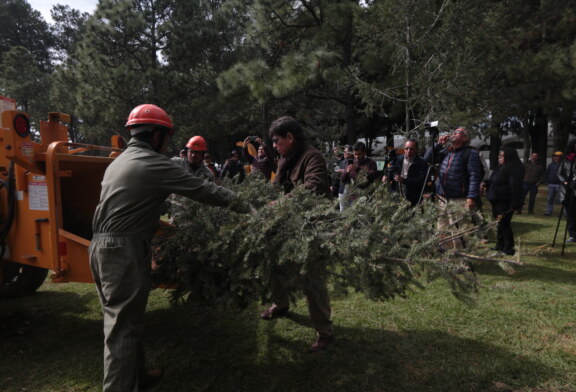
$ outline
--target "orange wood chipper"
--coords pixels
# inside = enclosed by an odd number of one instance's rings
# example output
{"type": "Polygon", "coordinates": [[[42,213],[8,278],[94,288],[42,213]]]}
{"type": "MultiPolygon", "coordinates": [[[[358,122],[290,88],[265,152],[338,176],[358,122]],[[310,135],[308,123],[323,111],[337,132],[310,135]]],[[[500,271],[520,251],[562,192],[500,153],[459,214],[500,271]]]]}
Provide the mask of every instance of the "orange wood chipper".
{"type": "Polygon", "coordinates": [[[68,128],[66,123],[70,123],[70,116],[62,113],[48,113],[48,121],[41,121],[39,126],[40,142],[32,141],[29,114],[14,110],[4,110],[1,115],[0,140],[0,267],[0,298],[23,296],[34,292],[43,282],[50,269],[53,282],[92,282],[87,251],[92,235],[92,216],[99,200],[101,184],[105,169],[121,150],[118,146],[124,141],[118,136],[114,136],[110,147],[81,144],[68,142],[68,128]]]}

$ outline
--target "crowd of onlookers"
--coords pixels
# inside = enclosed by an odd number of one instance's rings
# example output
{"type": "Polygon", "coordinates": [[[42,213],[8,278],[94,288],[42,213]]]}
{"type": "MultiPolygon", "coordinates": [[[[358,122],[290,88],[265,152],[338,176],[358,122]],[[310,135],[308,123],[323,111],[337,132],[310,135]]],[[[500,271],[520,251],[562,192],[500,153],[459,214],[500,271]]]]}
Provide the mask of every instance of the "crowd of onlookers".
{"type": "MultiPolygon", "coordinates": [[[[481,220],[482,195],[491,202],[493,217],[499,219],[496,250],[509,254],[514,254],[514,241],[511,226],[513,213],[522,214],[525,205],[528,214],[533,214],[536,197],[540,185],[547,184],[547,200],[544,216],[551,216],[557,203],[563,205],[562,213],[568,220],[568,242],[576,242],[576,227],[571,192],[565,192],[574,181],[573,155],[574,143],[569,144],[566,155],[560,151],[554,152],[551,163],[547,166],[541,163],[537,152],[533,152],[524,164],[515,149],[503,148],[500,152],[497,168],[490,173],[477,150],[469,146],[470,134],[466,128],[460,127],[448,134],[440,136],[437,143],[427,149],[420,146],[417,140],[408,139],[401,150],[389,149],[379,171],[375,160],[367,156],[367,147],[362,141],[342,147],[335,146],[326,158],[328,174],[330,178],[330,194],[338,202],[337,207],[342,212],[356,199],[353,189],[362,189],[375,182],[382,182],[396,198],[406,199],[412,208],[427,199],[436,200],[441,211],[446,212],[439,223],[439,229],[451,226],[462,226],[466,219],[446,213],[447,202],[460,204],[469,211],[474,224],[481,220]]],[[[241,155],[237,150],[233,150],[223,165],[215,165],[211,160],[205,140],[200,136],[193,136],[179,158],[173,158],[191,173],[212,181],[219,178],[230,178],[236,183],[242,182],[248,173],[257,173],[267,180],[274,180],[278,160],[276,151],[260,137],[250,136],[243,141],[241,155]]],[[[451,245],[457,247],[464,245],[461,239],[451,245]]]]}

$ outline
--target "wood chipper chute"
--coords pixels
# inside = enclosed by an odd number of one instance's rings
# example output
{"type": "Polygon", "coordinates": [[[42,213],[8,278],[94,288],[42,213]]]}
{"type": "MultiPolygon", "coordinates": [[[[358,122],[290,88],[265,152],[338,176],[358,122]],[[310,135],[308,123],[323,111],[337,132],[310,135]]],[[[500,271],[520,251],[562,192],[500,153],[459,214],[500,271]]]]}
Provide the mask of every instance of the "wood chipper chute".
{"type": "Polygon", "coordinates": [[[92,282],[87,251],[92,235],[92,216],[99,200],[101,184],[105,169],[121,150],[118,146],[122,140],[117,137],[113,141],[114,148],[68,142],[68,124],[71,116],[61,113],[49,113],[47,121],[41,121],[39,127],[40,143],[32,140],[28,113],[14,110],[4,110],[1,117],[0,140],[0,252],[0,298],[20,296],[34,292],[44,281],[48,270],[52,271],[51,278],[57,282],[92,282]]]}

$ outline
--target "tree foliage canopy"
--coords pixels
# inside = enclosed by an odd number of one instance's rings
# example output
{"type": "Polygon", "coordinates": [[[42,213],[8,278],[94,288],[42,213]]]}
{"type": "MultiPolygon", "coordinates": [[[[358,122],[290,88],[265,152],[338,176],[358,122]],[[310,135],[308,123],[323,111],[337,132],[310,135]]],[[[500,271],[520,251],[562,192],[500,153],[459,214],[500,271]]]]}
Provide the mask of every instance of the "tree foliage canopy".
{"type": "Polygon", "coordinates": [[[23,47],[33,64],[32,80],[13,79],[14,57],[0,75],[2,94],[17,94],[10,84],[19,85],[16,99],[35,114],[45,107],[34,95],[40,91],[46,106],[68,111],[79,118],[80,132],[85,141],[104,143],[111,129],[119,129],[131,108],[146,101],[165,107],[180,129],[179,145],[194,134],[204,134],[213,144],[229,145],[251,133],[263,134],[273,118],[287,113],[298,118],[322,140],[352,143],[360,136],[421,132],[424,121],[439,120],[447,127],[464,124],[497,142],[506,132],[517,132],[536,148],[544,148],[548,121],[554,126],[556,150],[562,147],[575,127],[576,0],[485,1],[409,0],[396,1],[320,0],[292,1],[268,0],[102,0],[92,16],[66,6],[54,6],[51,26],[24,0],[6,0],[0,6],[0,55],[23,47]],[[36,83],[36,90],[23,86],[36,83]]]}

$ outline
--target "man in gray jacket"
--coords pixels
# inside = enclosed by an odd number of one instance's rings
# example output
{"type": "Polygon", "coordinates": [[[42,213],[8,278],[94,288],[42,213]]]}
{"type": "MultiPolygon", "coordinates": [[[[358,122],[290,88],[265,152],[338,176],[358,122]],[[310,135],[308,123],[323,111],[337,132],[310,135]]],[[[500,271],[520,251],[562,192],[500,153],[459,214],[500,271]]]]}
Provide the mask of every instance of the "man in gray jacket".
{"type": "Polygon", "coordinates": [[[110,164],[104,175],[99,203],[96,209],[93,221],[94,236],[89,248],[90,264],[104,315],[104,372],[103,391],[108,392],[137,392],[155,383],[162,374],[161,370],[146,370],[141,336],[146,305],[151,284],[151,240],[158,227],[161,205],[170,194],[174,193],[202,202],[218,206],[226,206],[236,199],[235,193],[188,173],[164,155],[171,136],[174,132],[171,119],[162,108],[150,104],[137,106],[130,114],[126,126],[132,137],[126,150],[110,164]]]}

